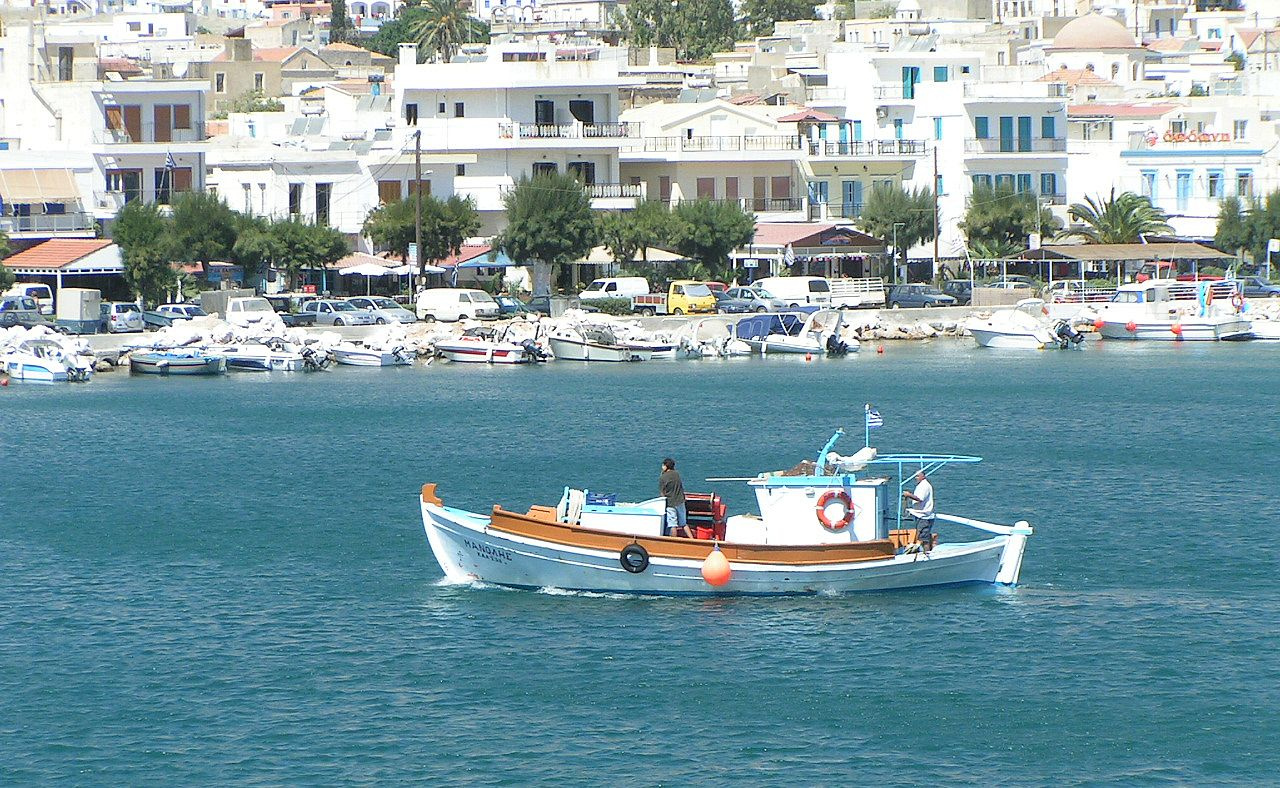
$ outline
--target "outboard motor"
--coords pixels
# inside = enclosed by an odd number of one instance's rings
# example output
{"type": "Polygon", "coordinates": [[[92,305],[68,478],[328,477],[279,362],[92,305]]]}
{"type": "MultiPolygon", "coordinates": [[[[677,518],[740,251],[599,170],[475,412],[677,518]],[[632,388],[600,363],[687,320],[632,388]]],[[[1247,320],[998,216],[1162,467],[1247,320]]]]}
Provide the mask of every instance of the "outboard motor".
{"type": "Polygon", "coordinates": [[[831,357],[841,357],[846,356],[849,351],[849,345],[833,333],[828,336],[825,345],[827,355],[831,357]]]}
{"type": "Polygon", "coordinates": [[[325,369],[330,361],[327,354],[323,356],[310,347],[303,347],[300,352],[305,368],[310,371],[319,371],[325,369]]]}
{"type": "Polygon", "coordinates": [[[526,354],[533,360],[537,362],[546,362],[549,358],[549,354],[545,353],[537,344],[535,340],[531,339],[526,339],[520,343],[526,354]]]}
{"type": "Polygon", "coordinates": [[[1058,339],[1060,347],[1064,349],[1071,345],[1079,346],[1084,340],[1083,334],[1070,325],[1066,320],[1059,319],[1054,326],[1054,334],[1058,339]]]}

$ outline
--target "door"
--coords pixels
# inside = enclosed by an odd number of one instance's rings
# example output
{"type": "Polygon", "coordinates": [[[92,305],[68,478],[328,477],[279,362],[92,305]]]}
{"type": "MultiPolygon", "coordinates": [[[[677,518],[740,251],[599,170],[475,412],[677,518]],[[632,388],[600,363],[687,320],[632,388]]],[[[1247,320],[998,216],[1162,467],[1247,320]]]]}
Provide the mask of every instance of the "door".
{"type": "Polygon", "coordinates": [[[920,80],[920,68],[917,66],[904,66],[902,69],[902,97],[905,99],[915,99],[915,89],[920,80]]]}
{"type": "Polygon", "coordinates": [[[124,126],[130,142],[143,142],[142,131],[141,107],[138,105],[127,105],[122,108],[124,126]]]}
{"type": "Polygon", "coordinates": [[[767,179],[763,176],[757,176],[753,178],[753,204],[752,209],[758,211],[764,210],[767,197],[767,179]]]}
{"type": "Polygon", "coordinates": [[[1032,118],[1029,116],[1020,116],[1018,119],[1018,151],[1024,152],[1028,152],[1032,150],[1032,118]]]}
{"type": "Polygon", "coordinates": [[[1010,116],[1003,116],[999,118],[999,152],[1012,152],[1014,149],[1014,119],[1010,116]]]}
{"type": "Polygon", "coordinates": [[[1176,200],[1177,210],[1181,212],[1187,210],[1191,194],[1191,171],[1178,171],[1176,174],[1176,200]]]}
{"type": "Polygon", "coordinates": [[[168,142],[172,141],[172,109],[170,105],[155,105],[153,109],[154,129],[154,142],[168,142]]]}
{"type": "Polygon", "coordinates": [[[863,183],[858,180],[844,180],[842,184],[842,216],[846,218],[855,218],[861,215],[863,197],[863,183]]]}
{"type": "Polygon", "coordinates": [[[570,100],[569,105],[570,114],[579,122],[589,125],[594,124],[594,102],[590,100],[570,100]]]}
{"type": "Polygon", "coordinates": [[[554,102],[550,100],[535,100],[535,123],[539,125],[554,125],[554,102]]]}
{"type": "Polygon", "coordinates": [[[814,181],[809,183],[809,198],[812,207],[822,206],[826,206],[829,200],[829,185],[827,181],[814,181]]]}

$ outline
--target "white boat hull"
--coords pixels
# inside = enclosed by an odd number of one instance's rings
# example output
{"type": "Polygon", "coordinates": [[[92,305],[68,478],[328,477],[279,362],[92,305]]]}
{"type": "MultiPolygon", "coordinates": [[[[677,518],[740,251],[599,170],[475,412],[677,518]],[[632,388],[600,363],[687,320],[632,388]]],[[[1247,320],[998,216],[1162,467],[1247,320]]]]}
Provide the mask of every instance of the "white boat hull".
{"type": "Polygon", "coordinates": [[[344,349],[339,347],[333,350],[334,356],[337,363],[347,365],[380,367],[412,364],[412,359],[402,351],[398,352],[391,350],[382,351],[367,349],[344,349]]]}
{"type": "Polygon", "coordinates": [[[5,361],[1,368],[11,379],[30,382],[65,382],[70,379],[66,367],[61,365],[53,366],[17,358],[5,361]]]}
{"type": "Polygon", "coordinates": [[[628,348],[620,345],[607,345],[561,337],[551,336],[548,340],[553,354],[556,360],[598,362],[628,362],[648,360],[651,356],[650,352],[628,348]]]}
{"type": "Polygon", "coordinates": [[[505,342],[474,341],[458,340],[435,343],[435,350],[452,362],[467,363],[519,364],[529,363],[533,360],[522,346],[505,342]]]}
{"type": "Polygon", "coordinates": [[[1056,346],[1049,337],[1037,333],[1015,332],[1007,332],[996,329],[974,327],[970,325],[968,329],[979,346],[991,348],[1018,349],[1031,349],[1036,350],[1051,346],[1056,346]]]}
{"type": "Polygon", "coordinates": [[[1146,341],[1215,341],[1237,338],[1246,338],[1251,332],[1251,321],[1243,318],[1227,318],[1216,320],[1190,318],[1176,323],[1180,328],[1180,335],[1173,332],[1175,321],[1167,320],[1149,321],[1136,321],[1104,320],[1099,332],[1105,339],[1116,339],[1146,341]],[[1128,330],[1131,322],[1134,330],[1128,330]]]}
{"type": "Polygon", "coordinates": [[[1254,340],[1269,342],[1280,341],[1280,320],[1257,320],[1252,322],[1252,332],[1254,340]]]}
{"type": "Polygon", "coordinates": [[[882,559],[833,564],[795,565],[731,562],[732,577],[727,585],[713,589],[701,577],[702,560],[653,557],[645,571],[635,574],[622,568],[618,552],[552,543],[488,528],[490,518],[426,502],[421,505],[425,531],[432,549],[447,577],[456,582],[480,582],[519,588],[553,588],[578,591],[647,594],[722,594],[781,595],[877,591],[967,583],[1016,583],[1027,536],[1018,533],[965,543],[941,544],[927,554],[905,553],[882,559]]]}

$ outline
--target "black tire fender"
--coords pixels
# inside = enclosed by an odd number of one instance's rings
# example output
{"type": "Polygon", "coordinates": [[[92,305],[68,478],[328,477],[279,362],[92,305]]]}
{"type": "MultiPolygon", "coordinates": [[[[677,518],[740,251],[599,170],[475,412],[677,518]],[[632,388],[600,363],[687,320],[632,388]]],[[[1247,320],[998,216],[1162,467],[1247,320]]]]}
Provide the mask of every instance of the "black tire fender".
{"type": "Polygon", "coordinates": [[[634,574],[642,573],[649,567],[649,554],[643,546],[637,543],[632,543],[623,548],[619,555],[619,561],[624,570],[634,574]]]}

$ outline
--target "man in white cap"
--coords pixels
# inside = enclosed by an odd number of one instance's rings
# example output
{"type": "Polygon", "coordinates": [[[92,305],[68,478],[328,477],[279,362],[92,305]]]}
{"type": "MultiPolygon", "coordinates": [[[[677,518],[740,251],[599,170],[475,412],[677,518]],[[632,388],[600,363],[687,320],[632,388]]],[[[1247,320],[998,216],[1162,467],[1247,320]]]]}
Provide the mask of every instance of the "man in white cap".
{"type": "Polygon", "coordinates": [[[909,507],[907,511],[917,521],[917,541],[926,550],[932,546],[932,529],[934,524],[935,512],[933,489],[922,468],[916,474],[917,486],[913,492],[903,490],[903,498],[915,503],[915,507],[909,507]]]}

